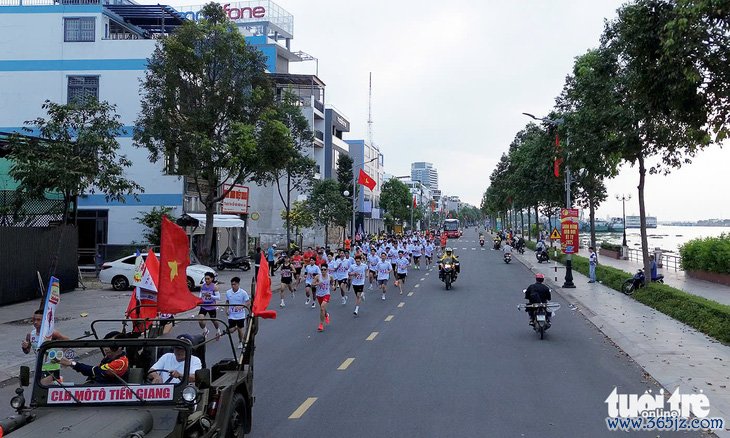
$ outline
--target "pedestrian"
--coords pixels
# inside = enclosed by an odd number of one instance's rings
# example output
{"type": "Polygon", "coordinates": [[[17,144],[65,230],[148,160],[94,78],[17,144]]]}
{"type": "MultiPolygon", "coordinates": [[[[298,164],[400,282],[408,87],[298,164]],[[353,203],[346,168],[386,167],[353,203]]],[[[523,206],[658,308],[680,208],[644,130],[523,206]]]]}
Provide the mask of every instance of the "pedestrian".
{"type": "Polygon", "coordinates": [[[273,244],[268,248],[267,253],[267,259],[269,266],[270,272],[270,276],[273,276],[275,271],[275,251],[277,247],[276,244],[273,244]]]}
{"type": "Polygon", "coordinates": [[[596,283],[596,274],[595,272],[597,263],[598,263],[597,255],[593,246],[588,248],[590,253],[589,258],[589,276],[590,278],[589,283],[596,283]]]}
{"type": "Polygon", "coordinates": [[[316,291],[316,301],[320,306],[320,322],[317,330],[320,332],[324,331],[324,324],[330,324],[330,316],[327,310],[327,306],[330,300],[330,283],[329,272],[327,268],[327,264],[323,263],[320,267],[321,271],[320,275],[316,275],[313,281],[313,285],[316,291]]]}
{"type": "Polygon", "coordinates": [[[245,322],[247,314],[250,310],[251,303],[249,294],[244,290],[239,287],[240,281],[240,277],[233,277],[230,282],[231,288],[226,293],[226,300],[229,329],[230,332],[237,330],[239,341],[238,349],[243,349],[244,330],[245,322]]]}
{"type": "MultiPolygon", "coordinates": [[[[43,340],[40,335],[40,331],[43,318],[43,309],[38,309],[33,313],[32,318],[33,330],[26,334],[25,338],[21,343],[21,349],[25,354],[29,354],[31,351],[36,354],[39,347],[43,340]]],[[[60,364],[49,360],[42,365],[43,378],[52,374],[56,379],[60,379],[60,364]]],[[[67,340],[70,338],[55,330],[51,335],[51,340],[67,340]]]]}

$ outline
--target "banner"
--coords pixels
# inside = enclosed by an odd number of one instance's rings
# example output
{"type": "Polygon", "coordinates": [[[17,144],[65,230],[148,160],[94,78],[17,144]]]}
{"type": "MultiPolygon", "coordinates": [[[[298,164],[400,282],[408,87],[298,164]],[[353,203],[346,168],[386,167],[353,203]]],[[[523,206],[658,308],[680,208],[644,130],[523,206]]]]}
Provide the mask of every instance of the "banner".
{"type": "Polygon", "coordinates": [[[60,283],[58,278],[52,276],[49,281],[48,289],[45,297],[43,317],[39,334],[37,349],[41,346],[44,341],[52,339],[52,335],[55,329],[55,322],[57,306],[60,301],[60,283]]]}
{"type": "Polygon", "coordinates": [[[573,254],[578,252],[579,240],[579,209],[573,209],[561,208],[561,233],[562,252],[565,254],[573,254]]]}
{"type": "Polygon", "coordinates": [[[173,400],[174,392],[174,385],[169,384],[165,385],[151,385],[127,387],[123,386],[110,386],[79,388],[79,387],[55,388],[49,388],[47,402],[49,404],[76,404],[74,397],[81,403],[120,403],[139,402],[140,398],[145,401],[153,402],[156,401],[166,401],[173,400]]]}

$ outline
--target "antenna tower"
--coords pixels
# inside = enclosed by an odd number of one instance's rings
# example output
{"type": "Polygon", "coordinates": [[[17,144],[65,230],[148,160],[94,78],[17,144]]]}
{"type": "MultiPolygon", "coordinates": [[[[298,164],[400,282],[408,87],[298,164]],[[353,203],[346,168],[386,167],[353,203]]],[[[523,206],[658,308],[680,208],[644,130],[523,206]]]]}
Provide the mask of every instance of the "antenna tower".
{"type": "Polygon", "coordinates": [[[374,146],[373,141],[373,131],[372,108],[372,71],[369,74],[369,85],[368,108],[368,122],[367,120],[368,128],[368,142],[370,146],[374,146]]]}

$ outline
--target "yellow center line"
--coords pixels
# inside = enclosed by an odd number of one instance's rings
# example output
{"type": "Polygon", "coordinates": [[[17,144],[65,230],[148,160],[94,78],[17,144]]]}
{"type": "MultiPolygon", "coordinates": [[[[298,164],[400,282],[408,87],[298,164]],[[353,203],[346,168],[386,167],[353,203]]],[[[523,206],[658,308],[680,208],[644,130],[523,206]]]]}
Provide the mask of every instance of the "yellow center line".
{"type": "Polygon", "coordinates": [[[394,317],[394,315],[389,315],[385,318],[385,322],[387,322],[392,321],[392,320],[394,317]]]}
{"type": "Polygon", "coordinates": [[[292,419],[297,419],[301,418],[304,414],[316,401],[318,397],[309,397],[287,418],[292,419]]]}
{"type": "Polygon", "coordinates": [[[400,308],[402,308],[405,304],[405,302],[400,302],[397,307],[400,308]]]}
{"type": "Polygon", "coordinates": [[[366,339],[367,341],[371,341],[375,339],[379,332],[372,332],[366,339]]]}
{"type": "Polygon", "coordinates": [[[336,369],[339,370],[346,370],[352,363],[355,359],[356,358],[348,358],[336,369]]]}
{"type": "Polygon", "coordinates": [[[411,296],[413,296],[414,292],[410,292],[406,295],[410,297],[411,296]]]}

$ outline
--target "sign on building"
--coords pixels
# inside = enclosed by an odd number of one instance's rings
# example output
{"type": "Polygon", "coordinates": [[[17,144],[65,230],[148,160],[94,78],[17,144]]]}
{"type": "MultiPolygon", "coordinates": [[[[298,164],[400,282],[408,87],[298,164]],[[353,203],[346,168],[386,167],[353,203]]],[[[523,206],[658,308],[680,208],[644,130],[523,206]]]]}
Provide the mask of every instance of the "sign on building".
{"type": "Polygon", "coordinates": [[[222,202],[222,213],[227,214],[247,214],[248,212],[249,188],[241,185],[237,185],[223,184],[223,190],[228,192],[228,193],[222,202]]]}

